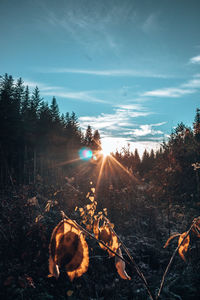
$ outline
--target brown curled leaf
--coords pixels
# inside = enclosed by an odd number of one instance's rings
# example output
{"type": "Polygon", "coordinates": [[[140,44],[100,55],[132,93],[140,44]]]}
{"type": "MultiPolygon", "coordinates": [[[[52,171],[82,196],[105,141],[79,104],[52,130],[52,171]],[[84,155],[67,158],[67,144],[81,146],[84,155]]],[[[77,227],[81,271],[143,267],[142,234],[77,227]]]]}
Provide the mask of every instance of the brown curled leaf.
{"type": "MultiPolygon", "coordinates": [[[[98,239],[104,242],[112,251],[116,252],[119,247],[118,239],[116,235],[112,232],[109,226],[104,221],[104,223],[100,228],[99,226],[99,222],[101,218],[101,216],[96,220],[94,222],[93,231],[96,239],[98,239]]],[[[108,250],[103,244],[99,243],[100,247],[104,250],[108,251],[110,257],[114,256],[115,254],[108,250]]]]}
{"type": "Polygon", "coordinates": [[[179,238],[178,245],[182,244],[181,245],[181,247],[180,245],[178,252],[179,250],[179,254],[184,261],[186,261],[185,256],[184,256],[188,249],[188,248],[190,241],[190,237],[188,233],[186,232],[185,232],[181,234],[179,238]]]}
{"type": "Polygon", "coordinates": [[[176,237],[182,235],[179,233],[175,233],[169,237],[164,246],[165,249],[168,245],[169,245],[170,241],[176,237]]]}
{"type": "MultiPolygon", "coordinates": [[[[117,256],[115,256],[115,265],[118,273],[121,278],[125,280],[131,280],[131,277],[126,273],[125,268],[125,262],[117,256]]],[[[119,247],[116,252],[117,252],[117,254],[121,256],[123,259],[122,253],[120,247],[119,247]]]]}
{"type": "Polygon", "coordinates": [[[60,273],[59,269],[64,267],[71,281],[76,277],[80,277],[84,273],[87,271],[89,263],[88,246],[82,233],[80,230],[72,220],[68,220],[64,219],[54,228],[51,238],[49,246],[49,268],[50,276],[54,276],[54,277],[58,278],[60,273]]]}

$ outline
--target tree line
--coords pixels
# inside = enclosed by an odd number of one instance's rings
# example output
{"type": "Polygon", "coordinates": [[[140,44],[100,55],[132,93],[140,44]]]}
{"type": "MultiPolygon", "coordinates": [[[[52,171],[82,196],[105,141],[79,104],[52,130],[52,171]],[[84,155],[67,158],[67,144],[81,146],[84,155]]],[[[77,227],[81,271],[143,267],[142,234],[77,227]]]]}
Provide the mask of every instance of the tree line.
{"type": "MultiPolygon", "coordinates": [[[[23,80],[20,78],[15,81],[11,75],[6,74],[0,77],[0,185],[3,186],[10,184],[26,184],[35,183],[38,175],[46,179],[50,182],[61,181],[67,176],[70,168],[74,168],[81,163],[78,159],[79,150],[83,147],[88,147],[94,151],[101,149],[101,139],[98,129],[93,132],[89,124],[85,133],[81,130],[76,113],[72,113],[60,114],[58,105],[54,96],[50,104],[41,98],[39,89],[36,86],[31,94],[28,86],[24,86],[23,80]],[[64,163],[70,161],[74,163],[70,165],[64,163]]],[[[162,143],[159,150],[149,152],[145,150],[141,159],[136,148],[134,152],[131,152],[129,146],[112,154],[115,158],[142,182],[148,185],[148,190],[149,196],[152,200],[159,199],[186,199],[199,199],[200,195],[199,173],[200,153],[200,109],[197,108],[194,119],[193,128],[188,128],[185,124],[181,123],[173,130],[167,142],[162,143]]]]}
{"type": "Polygon", "coordinates": [[[168,140],[168,141],[162,143],[159,150],[155,152],[152,149],[150,153],[145,150],[141,159],[136,148],[134,152],[130,151],[129,147],[124,148],[122,152],[116,152],[115,156],[127,169],[140,178],[140,180],[148,185],[147,191],[151,200],[166,200],[170,201],[175,200],[184,200],[187,202],[191,200],[200,201],[200,176],[199,172],[200,168],[200,109],[197,107],[192,129],[181,122],[177,126],[172,132],[168,140]]]}
{"type": "Polygon", "coordinates": [[[80,128],[76,114],[72,113],[60,114],[58,105],[54,96],[50,104],[41,98],[39,89],[37,85],[31,94],[28,86],[24,86],[23,80],[20,78],[15,81],[11,75],[6,74],[0,77],[0,184],[3,186],[9,184],[24,184],[35,183],[37,175],[48,178],[59,179],[63,176],[62,172],[64,167],[58,167],[62,162],[77,159],[78,155],[78,150],[82,147],[86,146],[98,151],[100,147],[100,135],[97,129],[93,134],[90,125],[84,134],[80,128]]]}

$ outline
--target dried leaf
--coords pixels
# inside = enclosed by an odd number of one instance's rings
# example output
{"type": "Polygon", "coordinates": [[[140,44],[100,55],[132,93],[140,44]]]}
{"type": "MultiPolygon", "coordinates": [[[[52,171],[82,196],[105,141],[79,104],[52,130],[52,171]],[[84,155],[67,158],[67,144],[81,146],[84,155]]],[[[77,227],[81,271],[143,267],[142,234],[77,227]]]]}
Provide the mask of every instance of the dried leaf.
{"type": "Polygon", "coordinates": [[[37,216],[35,220],[36,224],[37,223],[42,219],[43,219],[43,216],[41,214],[37,216]]]}
{"type": "MultiPolygon", "coordinates": [[[[131,280],[131,279],[130,275],[129,277],[125,270],[125,262],[117,256],[115,256],[115,265],[118,273],[121,278],[127,280],[131,280]]],[[[123,259],[122,253],[120,247],[119,247],[116,252],[117,252],[117,254],[121,256],[123,259]]]]}
{"type": "Polygon", "coordinates": [[[67,296],[70,297],[71,297],[74,292],[72,291],[74,290],[68,290],[67,292],[67,296]]]}
{"type": "Polygon", "coordinates": [[[49,271],[52,276],[58,278],[59,274],[59,268],[65,267],[67,273],[71,281],[76,277],[80,277],[80,276],[87,271],[89,263],[88,246],[83,235],[80,230],[74,222],[75,221],[63,219],[54,229],[51,238],[49,248],[49,254],[50,252],[49,261],[49,271]]]}
{"type": "Polygon", "coordinates": [[[86,207],[87,211],[88,210],[93,206],[91,204],[87,204],[86,207]]]}
{"type": "Polygon", "coordinates": [[[185,232],[181,234],[179,238],[178,245],[180,245],[181,243],[181,245],[178,251],[179,251],[179,254],[184,261],[186,261],[184,254],[187,252],[190,240],[189,233],[188,236],[187,233],[188,232],[185,232]],[[185,239],[186,234],[187,236],[187,237],[185,239]]]}
{"type": "MultiPolygon", "coordinates": [[[[101,217],[94,221],[93,230],[95,237],[100,240],[104,242],[112,251],[116,252],[119,247],[118,239],[116,235],[113,233],[108,225],[109,224],[104,224],[103,226],[99,227],[99,222],[101,217]]],[[[103,244],[99,243],[100,247],[104,250],[108,251],[110,257],[114,256],[114,253],[113,253],[106,248],[103,244]]]]}
{"type": "Polygon", "coordinates": [[[90,196],[89,199],[92,203],[94,200],[94,196],[90,196]]]}
{"type": "Polygon", "coordinates": [[[49,261],[49,269],[50,275],[49,273],[48,277],[55,277],[57,280],[60,274],[59,268],[58,266],[53,259],[51,255],[50,254],[49,261]]]}
{"type": "Polygon", "coordinates": [[[192,229],[192,230],[197,236],[198,237],[200,238],[200,219],[198,220],[195,218],[193,222],[196,222],[193,228],[192,229]]]}
{"type": "Polygon", "coordinates": [[[27,275],[25,275],[25,278],[29,286],[33,288],[36,288],[33,280],[32,277],[31,277],[27,275]]]}
{"type": "Polygon", "coordinates": [[[95,218],[93,226],[93,230],[95,238],[98,239],[99,235],[99,224],[100,218],[95,218]]]}
{"type": "Polygon", "coordinates": [[[180,236],[182,234],[178,233],[174,233],[173,235],[169,237],[164,246],[165,249],[168,245],[169,245],[170,241],[176,237],[180,236]]]}

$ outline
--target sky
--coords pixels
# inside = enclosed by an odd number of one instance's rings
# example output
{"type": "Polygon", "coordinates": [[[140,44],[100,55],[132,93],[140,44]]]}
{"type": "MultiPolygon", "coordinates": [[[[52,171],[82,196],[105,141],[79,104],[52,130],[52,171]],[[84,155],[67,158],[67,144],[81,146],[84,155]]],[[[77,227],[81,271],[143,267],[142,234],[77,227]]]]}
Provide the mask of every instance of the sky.
{"type": "Polygon", "coordinates": [[[32,89],[37,85],[44,100],[50,102],[55,95],[61,113],[75,111],[83,132],[89,124],[93,130],[99,129],[103,145],[107,145],[111,150],[120,149],[129,143],[132,151],[137,148],[141,154],[144,150],[157,149],[162,142],[167,140],[173,129],[181,122],[188,126],[192,127],[196,109],[200,104],[200,0],[192,0],[74,0],[0,0],[0,75],[7,73],[16,79],[22,77],[24,83],[32,89]]]}

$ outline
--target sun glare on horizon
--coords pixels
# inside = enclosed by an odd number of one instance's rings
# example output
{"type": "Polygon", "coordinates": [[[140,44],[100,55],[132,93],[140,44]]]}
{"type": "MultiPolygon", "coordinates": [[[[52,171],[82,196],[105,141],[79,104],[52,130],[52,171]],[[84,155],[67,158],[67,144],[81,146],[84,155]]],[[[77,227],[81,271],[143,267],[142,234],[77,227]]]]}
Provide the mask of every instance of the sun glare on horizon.
{"type": "Polygon", "coordinates": [[[104,157],[109,156],[111,153],[116,151],[115,145],[113,144],[113,140],[108,138],[107,138],[103,140],[102,141],[101,147],[102,147],[101,153],[102,153],[104,157]]]}

